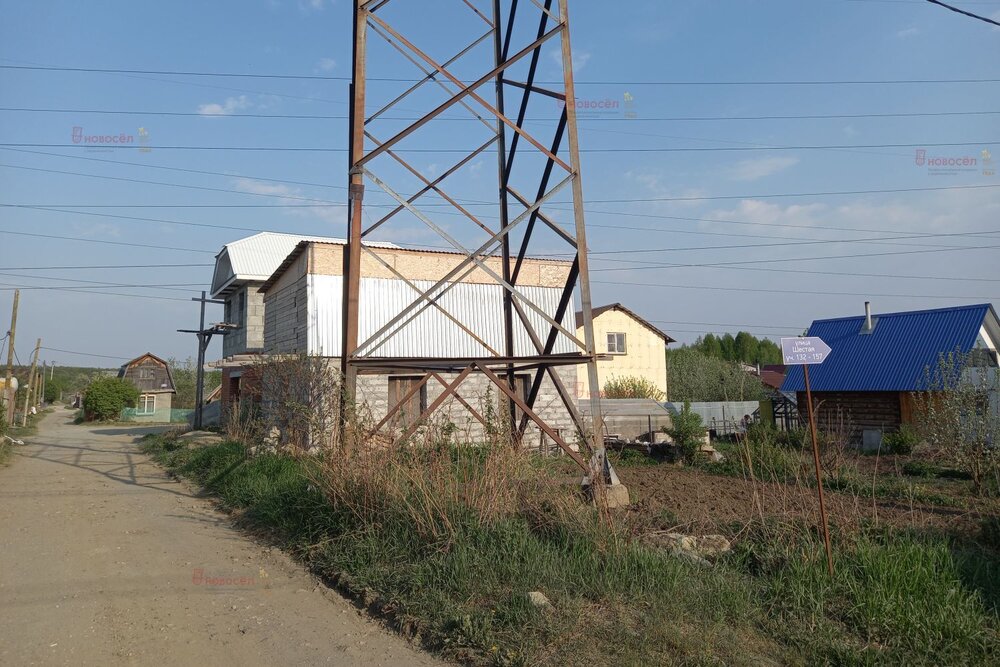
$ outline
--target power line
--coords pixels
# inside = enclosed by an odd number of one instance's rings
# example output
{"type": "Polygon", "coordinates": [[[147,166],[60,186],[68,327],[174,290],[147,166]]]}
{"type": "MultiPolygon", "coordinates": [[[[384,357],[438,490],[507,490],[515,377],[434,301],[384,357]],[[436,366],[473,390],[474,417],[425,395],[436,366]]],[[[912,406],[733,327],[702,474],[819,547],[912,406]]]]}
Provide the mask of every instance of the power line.
{"type": "Polygon", "coordinates": [[[19,232],[7,230],[0,230],[0,234],[5,234],[30,237],[43,238],[58,240],[64,240],[102,244],[121,246],[148,248],[164,250],[205,253],[215,255],[214,251],[200,249],[176,247],[158,245],[111,241],[98,239],[91,239],[79,237],[39,234],[35,233],[19,232]]]}
{"type": "MultiPolygon", "coordinates": [[[[1000,79],[967,79],[960,79],[817,80],[801,80],[693,81],[667,80],[655,81],[645,80],[617,81],[599,80],[593,81],[577,80],[574,85],[688,86],[764,86],[835,85],[884,85],[907,84],[960,84],[1000,82],[1000,79]]],[[[273,74],[234,72],[213,72],[207,71],[69,67],[30,65],[0,65],[0,69],[55,72],[162,75],[181,76],[243,78],[258,79],[289,79],[339,81],[350,81],[352,77],[344,76],[291,74],[273,74]]],[[[368,81],[410,83],[419,82],[425,79],[386,77],[367,77],[368,81]]],[[[537,81],[541,85],[561,85],[561,81],[537,81]]]]}
{"type": "MultiPolygon", "coordinates": [[[[587,200],[593,203],[643,203],[778,198],[858,195],[989,189],[1000,187],[1000,184],[984,184],[982,185],[943,186],[916,188],[898,188],[843,191],[822,191],[808,192],[674,197],[599,199],[587,200]]],[[[325,208],[343,203],[332,202],[327,204],[159,204],[26,204],[0,203],[0,206],[30,208],[39,207],[62,208],[325,208]]],[[[588,210],[586,212],[614,215],[626,215],[628,213],[588,210]]],[[[494,203],[476,203],[468,204],[496,206],[494,203]]],[[[553,204],[568,204],[572,202],[560,201],[553,204]]],[[[439,204],[447,208],[450,204],[439,204]]]]}
{"type": "MultiPolygon", "coordinates": [[[[640,148],[597,148],[579,149],[580,153],[596,154],[667,153],[742,152],[807,150],[843,150],[866,149],[959,147],[992,145],[1000,142],[996,140],[969,142],[941,142],[874,144],[771,146],[664,147],[640,148]]],[[[195,151],[279,152],[294,152],[346,153],[349,149],[331,147],[245,146],[154,146],[116,143],[82,144],[2,143],[0,147],[31,148],[84,148],[98,146],[106,146],[124,149],[195,151]]],[[[398,153],[443,154],[466,154],[474,152],[470,149],[454,148],[406,148],[393,150],[398,153]]],[[[494,153],[496,150],[486,149],[480,153],[494,153]]]]}
{"type": "Polygon", "coordinates": [[[127,361],[127,358],[108,355],[73,351],[51,347],[44,346],[39,349],[69,354],[99,358],[103,358],[123,361],[127,361]]]}
{"type": "Polygon", "coordinates": [[[8,283],[0,283],[0,291],[11,291],[15,289],[42,289],[54,291],[63,291],[75,294],[84,293],[106,296],[111,296],[131,298],[176,301],[188,303],[191,299],[145,294],[133,294],[110,292],[105,292],[93,290],[77,289],[65,287],[61,288],[57,287],[30,287],[18,286],[8,283]]]}
{"type": "MultiPolygon", "coordinates": [[[[949,299],[968,300],[973,299],[991,301],[997,297],[961,295],[898,294],[894,293],[852,292],[842,292],[827,290],[802,290],[796,287],[795,294],[804,294],[820,296],[851,296],[896,298],[933,299],[949,299]]],[[[739,292],[760,292],[774,294],[774,288],[751,288],[726,286],[684,285],[638,282],[610,281],[591,281],[592,284],[599,284],[648,287],[679,289],[690,289],[714,291],[739,292]]]]}
{"type": "MultiPolygon", "coordinates": [[[[4,272],[0,272],[0,276],[35,279],[64,282],[85,283],[102,288],[116,288],[120,287],[131,288],[149,288],[190,293],[192,290],[180,289],[174,289],[184,287],[198,287],[203,286],[203,283],[178,283],[162,284],[158,283],[152,284],[132,284],[116,283],[105,281],[100,281],[88,280],[77,278],[67,278],[29,275],[4,272]]],[[[45,289],[45,286],[31,286],[26,289],[45,289]]],[[[84,288],[71,288],[74,289],[86,289],[84,288]]]]}
{"type": "MultiPolygon", "coordinates": [[[[1000,111],[984,110],[978,111],[911,112],[817,114],[737,116],[693,116],[647,117],[602,116],[578,119],[582,123],[597,121],[608,122],[715,122],[738,121],[807,120],[931,117],[997,115],[1000,111]]],[[[62,113],[108,115],[131,115],[181,117],[210,117],[301,120],[348,120],[349,116],[344,114],[330,115],[239,113],[231,113],[219,116],[197,112],[134,110],[81,109],[22,107],[0,107],[0,111],[36,113],[62,113]]],[[[467,122],[481,122],[476,118],[469,116],[447,116],[444,120],[467,122]]],[[[417,117],[393,117],[381,116],[383,120],[414,122],[421,119],[417,117]]],[[[556,122],[549,119],[537,119],[533,122],[556,122]]],[[[581,126],[581,130],[587,130],[586,126],[581,126]]]]}
{"type": "MultiPolygon", "coordinates": [[[[946,186],[930,188],[916,188],[800,193],[763,194],[676,198],[600,200],[588,200],[593,202],[610,203],[624,203],[658,201],[696,201],[718,199],[761,199],[766,198],[894,193],[989,187],[998,187],[992,184],[981,186],[946,186]]],[[[174,171],[272,182],[307,186],[340,189],[345,190],[345,186],[287,180],[261,176],[208,171],[88,157],[0,147],[0,149],[56,157],[93,161],[174,171]]],[[[885,230],[804,225],[797,225],[736,221],[695,218],[585,209],[588,213],[660,219],[673,219],[702,222],[798,228],[823,229],[837,231],[854,231],[878,233],[893,233],[889,230],[885,230]]],[[[462,199],[458,201],[472,205],[476,204],[495,206],[493,202],[462,199]]],[[[629,228],[614,226],[619,229],[633,229],[637,231],[670,231],[653,228],[629,228]]],[[[552,210],[566,210],[552,206],[552,210]]],[[[587,225],[598,227],[602,225],[587,225]]]]}
{"type": "Polygon", "coordinates": [[[929,3],[934,4],[959,14],[1000,27],[1000,22],[987,17],[972,13],[954,6],[945,3],[938,0],[925,0],[929,3]]]}
{"type": "Polygon", "coordinates": [[[213,267],[215,264],[205,263],[177,263],[173,264],[131,264],[109,265],[73,265],[51,266],[30,266],[8,267],[0,267],[0,271],[27,270],[37,271],[48,270],[76,270],[99,269],[107,270],[116,269],[151,268],[179,268],[202,267],[213,267]]]}
{"type": "Polygon", "coordinates": [[[591,269],[591,272],[673,268],[710,267],[715,268],[750,264],[807,261],[813,261],[835,259],[849,259],[945,252],[954,252],[993,249],[1000,248],[1000,245],[986,245],[955,248],[944,248],[924,250],[896,251],[889,252],[837,255],[830,255],[815,257],[777,258],[711,263],[671,264],[649,264],[642,266],[615,268],[591,269]]]}
{"type": "MultiPolygon", "coordinates": [[[[787,241],[749,245],[745,244],[687,247],[651,248],[635,248],[600,251],[589,251],[587,255],[636,254],[653,252],[657,253],[708,250],[737,249],[752,249],[760,247],[775,247],[847,243],[928,238],[957,237],[978,237],[1000,233],[1000,229],[974,232],[964,232],[913,234],[903,236],[856,239],[824,239],[800,241],[787,241]]],[[[953,246],[954,249],[968,248],[966,246],[953,246]]]]}
{"type": "Polygon", "coordinates": [[[278,179],[260,176],[201,170],[133,162],[75,155],[70,155],[4,147],[0,146],[0,149],[4,150],[55,157],[141,167],[204,175],[212,175],[230,178],[239,178],[251,180],[265,181],[286,184],[347,190],[347,186],[340,186],[328,184],[296,181],[283,179],[278,179]]]}

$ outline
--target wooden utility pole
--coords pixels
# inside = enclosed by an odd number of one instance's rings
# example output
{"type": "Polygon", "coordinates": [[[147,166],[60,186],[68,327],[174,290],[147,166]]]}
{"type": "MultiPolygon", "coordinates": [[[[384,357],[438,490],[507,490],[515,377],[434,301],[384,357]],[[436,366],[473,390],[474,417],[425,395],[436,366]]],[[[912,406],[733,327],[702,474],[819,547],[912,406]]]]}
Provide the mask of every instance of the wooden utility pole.
{"type": "Polygon", "coordinates": [[[225,335],[229,332],[225,326],[216,325],[206,328],[205,323],[205,312],[206,304],[211,303],[224,305],[225,301],[208,299],[205,291],[201,291],[201,298],[192,298],[192,301],[200,302],[200,330],[178,330],[179,332],[196,334],[198,341],[198,351],[196,375],[196,403],[192,425],[194,430],[200,430],[203,425],[204,375],[205,353],[213,335],[225,335]]]}
{"type": "Polygon", "coordinates": [[[41,381],[40,388],[40,392],[39,396],[41,405],[45,403],[45,395],[47,375],[47,362],[43,362],[43,367],[40,376],[41,381]]]}
{"type": "Polygon", "coordinates": [[[16,327],[19,299],[19,290],[15,288],[13,300],[13,304],[10,328],[8,332],[8,352],[3,399],[5,404],[5,413],[3,417],[9,425],[13,425],[14,417],[14,412],[15,394],[11,389],[16,327]]]}
{"type": "Polygon", "coordinates": [[[37,367],[37,362],[41,345],[41,338],[37,339],[37,340],[30,372],[29,376],[29,383],[26,389],[24,407],[22,415],[22,427],[27,426],[27,418],[30,400],[33,387],[33,379],[34,379],[37,367]]]}
{"type": "Polygon", "coordinates": [[[808,365],[803,365],[804,379],[807,399],[808,417],[814,460],[819,506],[829,573],[832,578],[834,574],[834,568],[828,522],[825,507],[823,484],[817,434],[816,418],[812,398],[808,365]]]}

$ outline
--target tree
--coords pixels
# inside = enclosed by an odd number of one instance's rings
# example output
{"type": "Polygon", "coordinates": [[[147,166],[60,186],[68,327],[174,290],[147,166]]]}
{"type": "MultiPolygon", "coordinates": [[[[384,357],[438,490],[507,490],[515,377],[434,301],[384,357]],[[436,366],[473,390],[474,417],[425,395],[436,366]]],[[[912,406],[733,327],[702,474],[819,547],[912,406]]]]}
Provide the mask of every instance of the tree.
{"type": "Polygon", "coordinates": [[[657,401],[663,401],[664,393],[653,383],[645,378],[633,376],[626,376],[619,378],[613,377],[605,383],[602,394],[604,398],[615,399],[651,399],[657,401]]]}
{"type": "Polygon", "coordinates": [[[719,338],[710,333],[709,333],[694,346],[702,351],[701,352],[708,356],[718,358],[722,358],[722,350],[719,338]]]}
{"type": "Polygon", "coordinates": [[[672,426],[663,430],[669,435],[678,448],[683,459],[688,462],[692,462],[695,458],[704,439],[705,431],[701,416],[691,410],[690,402],[685,401],[681,411],[671,417],[672,426]]]}
{"type": "Polygon", "coordinates": [[[757,339],[749,333],[741,331],[736,336],[734,342],[734,356],[733,360],[750,364],[758,363],[758,353],[759,343],[757,339]]]}
{"type": "Polygon", "coordinates": [[[1000,404],[1000,377],[996,368],[978,366],[975,354],[964,354],[958,351],[941,355],[936,366],[926,370],[925,391],[915,395],[915,413],[920,434],[953,464],[970,475],[977,494],[983,494],[991,481],[1000,489],[1000,404]]]}
{"type": "Polygon", "coordinates": [[[768,396],[760,379],[747,373],[737,364],[706,355],[694,348],[687,347],[667,352],[669,399],[673,401],[731,401],[762,400],[768,396]]]}
{"type": "Polygon", "coordinates": [[[722,358],[729,361],[736,361],[735,340],[731,334],[727,333],[720,338],[720,343],[722,358]]]}
{"type": "Polygon", "coordinates": [[[122,410],[127,407],[134,407],[139,397],[139,392],[134,385],[124,379],[107,377],[97,379],[88,386],[84,394],[83,403],[85,418],[90,421],[106,421],[117,419],[120,415],[122,410]]]}
{"type": "MultiPolygon", "coordinates": [[[[172,401],[172,407],[179,409],[194,409],[196,401],[197,369],[195,361],[191,358],[181,361],[171,357],[168,361],[176,393],[172,401]]],[[[204,374],[205,396],[221,383],[221,371],[208,371],[204,374]]]]}

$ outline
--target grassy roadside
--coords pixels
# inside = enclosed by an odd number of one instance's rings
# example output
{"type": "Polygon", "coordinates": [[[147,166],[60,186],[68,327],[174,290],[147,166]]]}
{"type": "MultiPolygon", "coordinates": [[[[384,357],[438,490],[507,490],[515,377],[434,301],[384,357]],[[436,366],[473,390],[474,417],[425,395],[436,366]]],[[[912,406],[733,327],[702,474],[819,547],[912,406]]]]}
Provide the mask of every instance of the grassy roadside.
{"type": "Polygon", "coordinates": [[[439,482],[419,476],[424,469],[462,481],[460,488],[480,483],[475,471],[491,465],[480,456],[453,455],[408,469],[405,492],[397,493],[399,479],[352,477],[344,485],[324,487],[321,461],[270,454],[250,458],[239,442],[191,449],[160,436],[148,436],[143,447],[167,468],[204,486],[254,529],[265,530],[317,572],[333,580],[399,629],[447,657],[475,664],[735,664],[985,664],[1000,659],[997,607],[1000,602],[1000,560],[997,555],[938,536],[888,532],[836,535],[837,576],[828,579],[821,544],[808,528],[771,523],[755,525],[731,554],[711,568],[700,568],[629,539],[641,526],[602,523],[593,510],[565,500],[566,488],[493,504],[516,509],[498,513],[475,502],[446,502],[448,493],[428,493],[439,482]],[[536,608],[526,598],[529,591],[542,591],[552,603],[551,609],[536,608]]]}

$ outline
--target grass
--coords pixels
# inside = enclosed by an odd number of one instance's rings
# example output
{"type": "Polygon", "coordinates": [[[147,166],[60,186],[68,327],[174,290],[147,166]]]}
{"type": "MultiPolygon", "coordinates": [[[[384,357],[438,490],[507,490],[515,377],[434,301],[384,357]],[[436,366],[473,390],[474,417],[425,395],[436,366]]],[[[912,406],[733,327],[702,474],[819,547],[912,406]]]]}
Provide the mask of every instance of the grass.
{"type": "MultiPolygon", "coordinates": [[[[873,479],[871,473],[863,473],[849,455],[844,455],[837,466],[824,466],[824,488],[861,497],[895,500],[944,507],[964,508],[968,506],[971,487],[963,483],[970,478],[959,471],[920,460],[912,460],[904,463],[899,475],[887,469],[873,479]]],[[[816,487],[811,456],[802,451],[798,436],[759,429],[739,443],[719,443],[715,446],[726,458],[720,462],[699,462],[699,468],[714,475],[749,478],[753,466],[753,476],[760,481],[816,487]]]]}
{"type": "Polygon", "coordinates": [[[474,664],[830,664],[988,664],[1000,656],[997,611],[1000,565],[997,553],[959,544],[941,536],[881,532],[835,535],[837,574],[829,580],[821,543],[808,527],[760,523],[738,541],[735,551],[712,568],[701,569],[632,540],[625,520],[609,521],[562,489],[544,485],[545,467],[508,465],[505,457],[453,449],[425,456],[410,454],[399,475],[390,474],[392,455],[379,454],[380,468],[339,462],[334,473],[321,460],[272,454],[249,458],[239,442],[189,449],[161,436],[147,436],[145,449],[168,468],[205,486],[250,526],[268,531],[286,548],[400,629],[446,657],[474,664]],[[504,485],[531,490],[533,494],[507,496],[494,485],[497,461],[504,465],[504,485]],[[528,591],[541,591],[552,601],[552,610],[540,610],[527,602],[528,591]]]}

